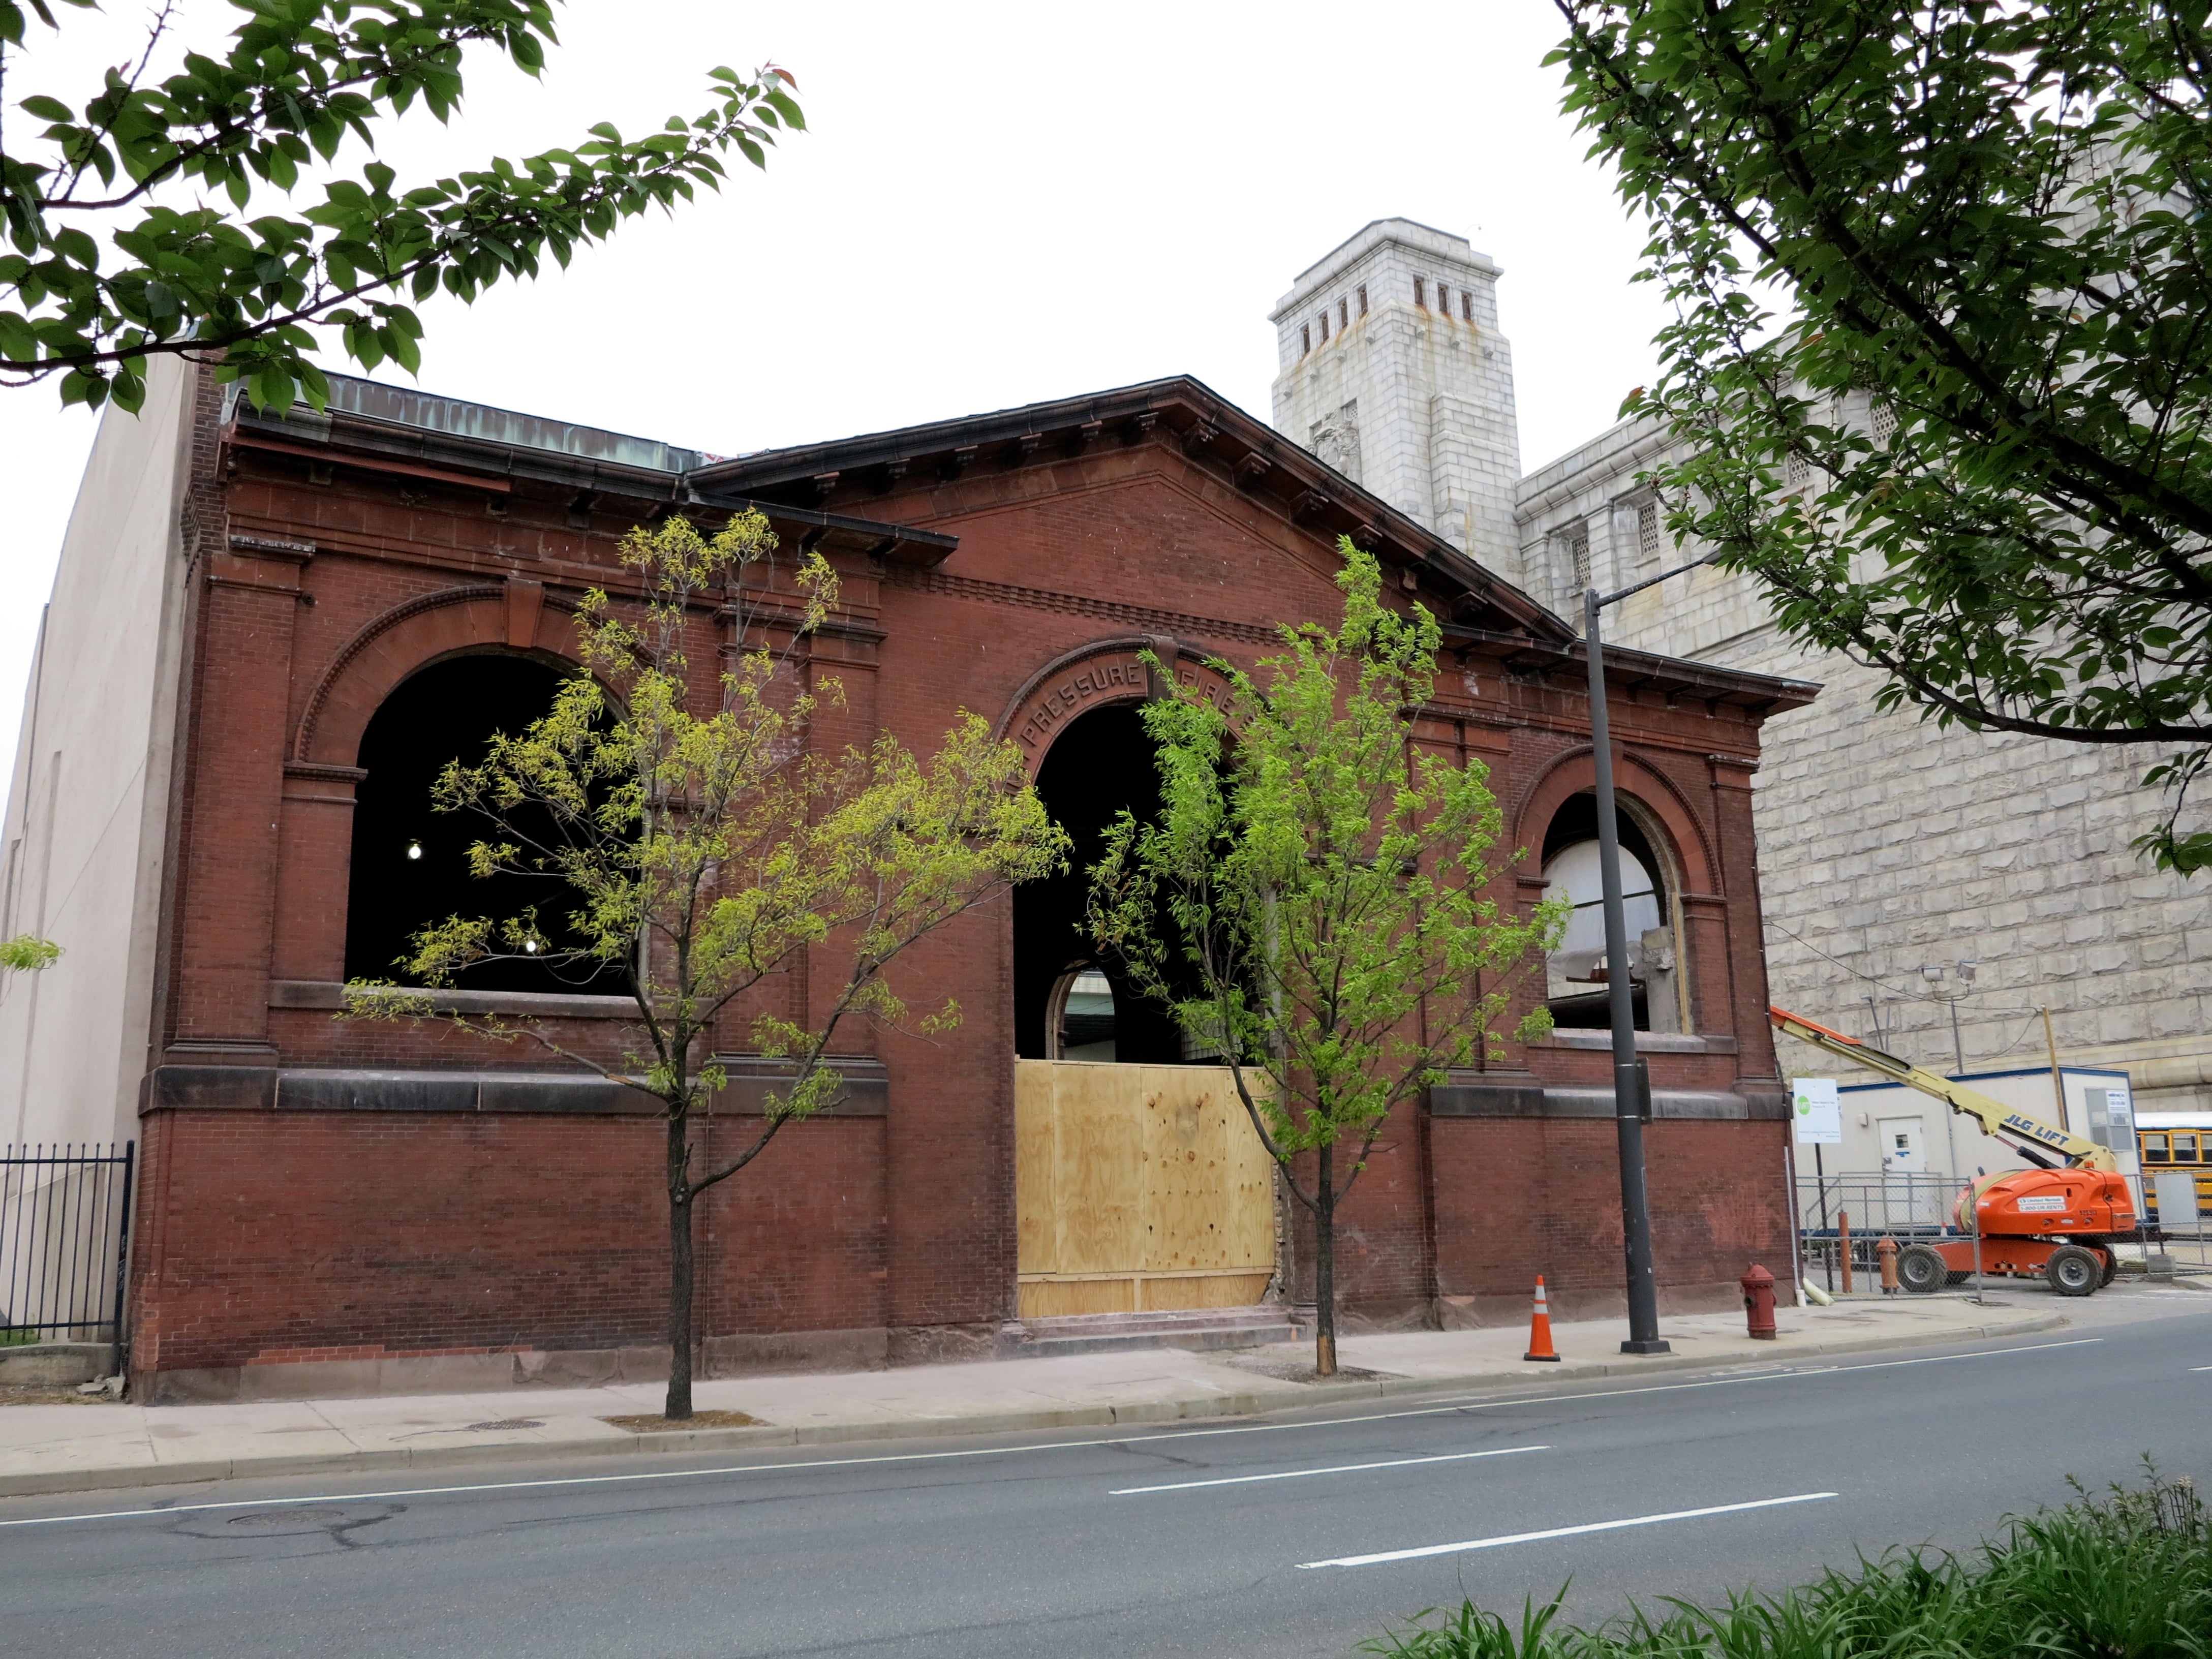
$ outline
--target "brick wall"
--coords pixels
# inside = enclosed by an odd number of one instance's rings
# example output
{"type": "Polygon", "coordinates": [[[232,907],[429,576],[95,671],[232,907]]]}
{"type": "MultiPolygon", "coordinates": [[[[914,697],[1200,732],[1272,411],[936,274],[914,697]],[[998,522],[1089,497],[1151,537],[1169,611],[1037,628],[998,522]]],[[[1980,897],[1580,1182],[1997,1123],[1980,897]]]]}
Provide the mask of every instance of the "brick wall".
{"type": "MultiPolygon", "coordinates": [[[[350,778],[360,731],[382,696],[416,665],[457,649],[566,647],[567,609],[587,585],[620,586],[611,553],[623,519],[576,509],[571,490],[480,499],[451,486],[245,453],[228,485],[233,530],[315,545],[307,562],[226,554],[202,612],[171,998],[158,1059],[177,1065],[484,1071],[558,1063],[426,1024],[348,1024],[274,987],[314,986],[342,972],[350,778]]],[[[140,1368],[204,1370],[315,1355],[651,1347],[661,1339],[666,1263],[659,1125],[647,1117],[269,1109],[151,1113],[137,1283],[140,1368]]],[[[1188,651],[1251,661],[1281,621],[1335,614],[1332,544],[1162,432],[947,477],[917,466],[896,487],[842,486],[829,511],[957,533],[960,548],[939,570],[902,573],[844,553],[845,608],[817,653],[848,693],[824,737],[848,742],[885,730],[927,753],[963,708],[1003,719],[1045,665],[1101,638],[1173,633],[1188,651]]],[[[702,1230],[701,1334],[714,1342],[876,1329],[893,1359],[971,1351],[1014,1307],[1011,906],[1003,895],[912,951],[895,979],[918,1013],[957,999],[962,1025],[936,1039],[855,1029],[833,1046],[882,1060],[889,1115],[799,1124],[709,1200],[702,1230]]],[[[1553,1150],[1611,1131],[1583,1122],[1434,1122],[1408,1109],[1385,1135],[1345,1213],[1340,1284],[1349,1304],[1379,1320],[1431,1319],[1439,1285],[1516,1285],[1524,1258],[1468,1192],[1503,1191],[1534,1230],[1601,1226],[1603,1182],[1554,1188],[1553,1150]]],[[[1743,776],[1714,760],[1757,753],[1757,717],[1723,702],[1622,690],[1614,717],[1661,829],[1676,836],[1703,908],[1687,946],[1701,1028],[1735,1042],[1652,1059],[1656,1087],[1723,1092],[1771,1078],[1743,776]]],[[[1509,668],[1475,659],[1449,667],[1426,743],[1490,764],[1511,842],[1541,842],[1538,796],[1589,760],[1580,669],[1570,659],[1509,668]]],[[[1714,1251],[1712,1214],[1755,1214],[1772,1125],[1740,1122],[1655,1128],[1655,1190],[1668,1206],[1660,1233],[1666,1283],[1682,1286],[1741,1271],[1714,1251]]],[[[1604,1087],[1606,1056],[1564,1047],[1511,1048],[1496,1070],[1537,1086],[1604,1087]]],[[[762,994],[794,1008],[833,989],[830,952],[762,994]]],[[[617,1019],[559,1024],[561,1039],[606,1060],[625,1046],[617,1019]]],[[[1619,1265],[1585,1241],[1589,1295],[1619,1265]]],[[[719,623],[702,615],[692,659],[711,664],[719,623]]],[[[1501,873],[1503,902],[1535,902],[1520,872],[1501,873]]],[[[722,1046],[745,1046],[735,1018],[722,1046]]]]}
{"type": "MultiPolygon", "coordinates": [[[[666,1338],[667,1209],[659,1183],[664,1129],[653,1118],[458,1117],[442,1114],[184,1112],[155,1114],[144,1142],[149,1174],[140,1212],[135,1364],[144,1370],[193,1370],[302,1360],[528,1348],[594,1350],[657,1346],[666,1338]]],[[[698,1224],[698,1329],[708,1337],[881,1326],[885,1297],[882,1119],[853,1117],[789,1125],[750,1167],[702,1200],[698,1224]]],[[[719,1151],[757,1123],[724,1121],[715,1133],[719,1151]]]]}

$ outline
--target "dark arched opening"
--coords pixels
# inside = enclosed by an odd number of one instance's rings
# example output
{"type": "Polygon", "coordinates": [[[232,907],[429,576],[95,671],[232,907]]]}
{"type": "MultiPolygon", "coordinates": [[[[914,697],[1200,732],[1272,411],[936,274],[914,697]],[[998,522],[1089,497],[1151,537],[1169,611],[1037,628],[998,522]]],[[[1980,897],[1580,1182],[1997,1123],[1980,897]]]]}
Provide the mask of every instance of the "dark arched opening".
{"type": "MultiPolygon", "coordinates": [[[[399,966],[420,929],[455,915],[506,920],[535,906],[550,956],[572,945],[566,919],[577,901],[558,875],[501,875],[478,879],[467,868],[466,848],[493,832],[491,822],[471,813],[432,810],[432,786],[449,762],[476,763],[495,732],[518,734],[547,714],[567,670],[544,660],[503,652],[447,658],[416,672],[389,695],[364,730],[357,763],[368,774],[357,787],[351,849],[345,969],[348,978],[405,978],[399,966]]],[[[485,962],[462,970],[455,982],[462,988],[497,991],[617,994],[627,988],[615,966],[526,960],[485,962]]]]}
{"type": "MultiPolygon", "coordinates": [[[[1595,794],[1586,791],[1568,798],[1556,812],[1544,838],[1541,866],[1548,897],[1568,895],[1575,906],[1565,939],[1547,961],[1547,1005],[1561,1029],[1603,1029],[1610,1025],[1609,989],[1613,966],[1606,957],[1595,794]]],[[[1616,812],[1636,1030],[1679,1032],[1682,1028],[1672,901],[1666,884],[1666,866],[1631,811],[1616,812]]]]}
{"type": "Polygon", "coordinates": [[[1086,712],[1060,732],[1039,769],[1036,787],[1048,812],[1067,831],[1073,842],[1067,873],[1018,887],[1014,894],[1014,988],[1016,1054],[1024,1059],[1076,1059],[1141,1064],[1175,1064],[1193,1058],[1168,1007],[1133,993],[1119,963],[1101,959],[1085,921],[1091,871],[1102,856],[1105,830],[1125,808],[1143,822],[1158,817],[1159,799],[1155,747],[1135,704],[1115,704],[1086,712]]]}

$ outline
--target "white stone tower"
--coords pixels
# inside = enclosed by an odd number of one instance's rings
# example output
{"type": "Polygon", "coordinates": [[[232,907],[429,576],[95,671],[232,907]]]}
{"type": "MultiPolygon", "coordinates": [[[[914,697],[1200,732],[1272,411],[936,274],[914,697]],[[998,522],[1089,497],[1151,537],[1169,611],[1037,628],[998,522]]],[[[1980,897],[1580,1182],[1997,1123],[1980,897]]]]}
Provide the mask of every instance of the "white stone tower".
{"type": "Polygon", "coordinates": [[[1520,568],[1514,500],[1520,471],[1510,350],[1498,327],[1495,286],[1501,270],[1463,239],[1401,218],[1373,222],[1303,274],[1270,317],[1278,327],[1279,368],[1273,389],[1273,424],[1334,467],[1510,580],[1520,568]]]}

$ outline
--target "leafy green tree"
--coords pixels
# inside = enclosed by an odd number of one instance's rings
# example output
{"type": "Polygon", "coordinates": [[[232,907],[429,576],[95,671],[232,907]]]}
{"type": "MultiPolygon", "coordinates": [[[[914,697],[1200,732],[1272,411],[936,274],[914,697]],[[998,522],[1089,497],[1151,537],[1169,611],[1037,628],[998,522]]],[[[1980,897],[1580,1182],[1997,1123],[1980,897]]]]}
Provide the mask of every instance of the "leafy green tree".
{"type": "MultiPolygon", "coordinates": [[[[1525,921],[1490,896],[1502,818],[1480,762],[1462,766],[1420,748],[1413,728],[1431,691],[1440,627],[1424,607],[1401,616],[1383,605],[1375,558],[1342,540],[1344,617],[1334,632],[1313,623],[1283,630],[1284,653],[1260,662],[1256,676],[1216,661],[1230,689],[1220,704],[1190,691],[1145,705],[1142,716],[1158,746],[1163,807],[1153,823],[1121,815],[1093,872],[1090,920],[1100,944],[1122,958],[1138,990],[1166,1001],[1197,1047],[1225,1064],[1255,1132],[1315,1226],[1318,1374],[1336,1372],[1334,1261],[1337,1215],[1391,1113],[1498,1042],[1516,981],[1565,932],[1565,901],[1548,902],[1525,921]]],[[[1549,1012],[1539,1006],[1516,1027],[1523,1041],[1551,1029],[1549,1012]]]]}
{"type": "MultiPolygon", "coordinates": [[[[349,138],[373,147],[374,126],[421,104],[442,123],[461,102],[465,48],[488,43],[533,77],[556,40],[551,0],[230,0],[244,17],[224,48],[186,52],[178,72],[149,81],[169,22],[162,10],[138,63],[107,70],[102,87],[76,106],[41,94],[17,104],[43,127],[21,137],[0,126],[0,384],[58,378],[63,402],[140,406],[145,359],[158,352],[219,362],[222,379],[243,380],[256,404],[283,410],[301,392],[319,409],[327,384],[310,358],[321,327],[362,367],[418,368],[421,325],[410,306],[442,289],[468,303],[504,277],[535,276],[546,255],[565,268],[577,245],[605,240],[622,220],[720,188],[731,149],[759,167],[779,131],[804,127],[791,76],[770,65],[749,76],[713,70],[711,106],[635,140],[601,122],[581,143],[403,187],[391,167],[368,160],[351,175],[335,170],[349,138]],[[258,190],[289,197],[305,181],[321,180],[321,202],[246,216],[258,190]]],[[[26,50],[27,7],[50,28],[58,27],[50,0],[0,0],[0,73],[26,50]]]]}
{"type": "Polygon", "coordinates": [[[29,933],[24,933],[0,941],[0,969],[24,971],[38,971],[51,966],[62,952],[59,945],[29,933]]]}
{"type": "Polygon", "coordinates": [[[2186,789],[2212,757],[2212,45],[2203,7],[2164,0],[1554,0],[1566,20],[1567,100],[1653,229],[1644,277],[1664,287],[1677,319],[1660,337],[1662,377],[1627,406],[1671,422],[1681,457],[1657,469],[1672,526],[1763,580],[1789,633],[1885,670],[1882,705],[1916,704],[1938,721],[2081,743],[2172,745],[2145,781],[2168,786],[2168,812],[2136,846],[2183,872],[2212,863],[2212,833],[2182,828],[2186,789]]]}
{"type": "MultiPolygon", "coordinates": [[[[629,534],[621,556],[642,587],[641,606],[590,593],[580,616],[581,672],[564,683],[550,713],[520,735],[496,734],[477,764],[451,763],[434,788],[437,809],[479,814],[494,826],[469,852],[475,874],[557,874],[574,900],[564,929],[547,927],[536,913],[449,920],[420,932],[403,969],[412,985],[354,981],[344,1017],[441,1020],[496,1041],[528,1040],[662,1103],[671,1251],[669,1419],[692,1414],[693,1212],[701,1195],[750,1164],[786,1126],[835,1103],[842,1087],[830,1046],[855,1023],[896,1029],[909,1014],[886,974],[900,954],[1009,885],[1064,868],[1067,839],[1046,816],[1017,748],[964,713],[936,756],[921,762],[885,733],[867,747],[821,753],[813,745],[815,716],[836,685],[804,690],[794,658],[836,600],[836,576],[817,551],[779,569],[767,519],[749,510],[708,539],[680,516],[629,534]],[[617,970],[636,1003],[634,1048],[617,1063],[563,1043],[535,1020],[459,1012],[435,994],[472,963],[520,959],[617,970]],[[693,1129],[727,1079],[714,1054],[716,1036],[737,1031],[757,1054],[784,1062],[759,1128],[736,1153],[704,1164],[693,1129]],[[694,677],[688,642],[708,600],[736,606],[738,651],[716,678],[694,677]],[[781,995],[782,981],[815,975],[827,963],[842,982],[826,1002],[781,995]]],[[[913,1024],[931,1036],[957,1025],[958,1005],[948,1000],[913,1024]]]]}

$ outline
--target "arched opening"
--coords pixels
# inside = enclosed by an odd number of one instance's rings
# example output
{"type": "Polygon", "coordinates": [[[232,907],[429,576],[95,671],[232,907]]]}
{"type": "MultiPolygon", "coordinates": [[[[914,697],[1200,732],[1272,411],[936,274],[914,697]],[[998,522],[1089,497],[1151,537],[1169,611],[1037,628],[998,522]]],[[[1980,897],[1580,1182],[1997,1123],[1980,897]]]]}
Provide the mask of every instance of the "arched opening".
{"type": "Polygon", "coordinates": [[[1102,857],[1105,830],[1123,809],[1146,821],[1160,810],[1155,747],[1135,705],[1124,703],[1093,708],[1073,721],[1057,737],[1037,773],[1037,788],[1049,814],[1066,829],[1073,842],[1068,872],[1014,890],[1015,1041],[1019,1058],[1170,1065],[1194,1060],[1168,1008],[1131,990],[1118,963],[1100,960],[1085,921],[1091,868],[1102,857]]]}
{"type": "MultiPolygon", "coordinates": [[[[1547,1005],[1560,1029],[1604,1029],[1609,1026],[1612,964],[1607,958],[1595,794],[1588,790],[1570,797],[1555,813],[1544,840],[1542,866],[1547,899],[1565,893],[1575,905],[1566,933],[1547,963],[1547,1005]]],[[[1617,816],[1635,1029],[1661,1033],[1683,1030],[1677,938],[1665,863],[1643,825],[1624,805],[1617,816]]]]}
{"type": "MultiPolygon", "coordinates": [[[[405,978],[399,966],[420,929],[455,915],[508,919],[535,905],[549,956],[571,945],[566,919],[576,901],[560,877],[507,874],[478,879],[468,869],[465,849],[493,828],[474,814],[433,811],[432,786],[449,762],[480,760],[494,732],[519,733],[550,711],[556,689],[568,671],[544,659],[511,653],[485,652],[445,658],[414,673],[387,696],[363,731],[357,763],[368,774],[357,787],[351,848],[345,969],[348,978],[405,978]]],[[[463,970],[456,982],[464,989],[495,991],[616,994],[626,989],[615,967],[520,960],[483,963],[463,970]]]]}
{"type": "Polygon", "coordinates": [[[1274,1272],[1274,1170],[1224,1067],[1188,1044],[1165,1003],[1135,994],[1119,961],[1100,959],[1085,922],[1091,870],[1102,856],[1105,830],[1123,810],[1145,821],[1160,809],[1156,750],[1135,704],[1097,707],[1061,727],[1037,773],[1041,798],[1073,840],[1068,873],[1014,890],[1015,1133],[1018,1307],[1023,1319],[1243,1307],[1261,1299],[1274,1272]]]}

